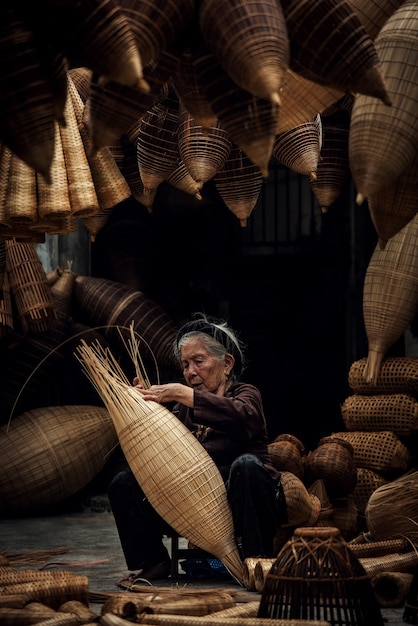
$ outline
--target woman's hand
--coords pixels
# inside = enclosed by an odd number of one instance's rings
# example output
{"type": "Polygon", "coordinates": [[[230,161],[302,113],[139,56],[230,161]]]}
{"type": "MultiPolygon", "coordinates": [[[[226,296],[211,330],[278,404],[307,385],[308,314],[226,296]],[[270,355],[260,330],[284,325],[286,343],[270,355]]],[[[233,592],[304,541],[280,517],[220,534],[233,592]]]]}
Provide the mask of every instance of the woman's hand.
{"type": "Polygon", "coordinates": [[[153,401],[161,404],[173,402],[179,402],[192,408],[193,407],[194,393],[192,388],[180,383],[168,383],[160,385],[153,385],[149,388],[145,388],[139,384],[139,380],[135,378],[133,382],[136,390],[140,393],[144,400],[149,401],[153,401]]]}

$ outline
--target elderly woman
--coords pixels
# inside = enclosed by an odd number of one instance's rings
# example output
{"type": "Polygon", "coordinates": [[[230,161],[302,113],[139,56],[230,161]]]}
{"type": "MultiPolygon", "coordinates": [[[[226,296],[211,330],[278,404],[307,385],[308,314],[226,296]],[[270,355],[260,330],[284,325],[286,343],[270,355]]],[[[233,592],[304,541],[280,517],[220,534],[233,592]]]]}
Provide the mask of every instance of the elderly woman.
{"type": "MultiPolygon", "coordinates": [[[[269,459],[267,430],[260,391],[253,385],[239,381],[245,367],[245,358],[242,343],[226,322],[199,314],[182,326],[176,336],[174,350],[180,364],[186,384],[175,382],[143,388],[134,380],[135,387],[144,399],[161,403],[174,403],[172,411],[192,432],[215,462],[225,482],[228,498],[231,508],[237,542],[242,557],[274,557],[273,540],[278,528],[287,521],[286,505],[279,474],[269,459]]],[[[171,530],[148,502],[131,471],[127,470],[116,475],[109,486],[109,498],[127,565],[131,573],[117,584],[122,588],[131,589],[137,579],[151,580],[168,577],[170,570],[170,558],[161,538],[171,530]]]]}

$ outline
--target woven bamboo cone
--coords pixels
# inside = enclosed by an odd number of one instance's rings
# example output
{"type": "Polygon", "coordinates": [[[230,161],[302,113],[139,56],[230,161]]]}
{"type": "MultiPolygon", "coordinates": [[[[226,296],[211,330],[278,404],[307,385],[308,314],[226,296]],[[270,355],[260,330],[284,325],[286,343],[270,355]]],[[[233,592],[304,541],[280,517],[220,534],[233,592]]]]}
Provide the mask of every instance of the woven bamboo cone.
{"type": "Polygon", "coordinates": [[[387,20],[394,12],[398,8],[402,5],[403,0],[350,0],[351,5],[370,37],[374,40],[381,29],[387,20]]]}
{"type": "Polygon", "coordinates": [[[111,416],[124,454],[135,476],[153,507],[179,534],[194,544],[219,558],[238,581],[242,581],[242,564],[235,541],[232,517],[226,494],[225,486],[218,469],[207,452],[190,431],[165,407],[154,402],[146,402],[139,393],[134,390],[124,376],[116,368],[116,362],[105,362],[98,346],[95,352],[81,341],[78,353],[85,371],[101,397],[111,416]]]}
{"type": "Polygon", "coordinates": [[[36,188],[36,177],[35,170],[16,155],[12,153],[10,162],[8,183],[7,184],[7,194],[4,207],[6,222],[10,227],[22,225],[35,224],[38,218],[36,188]]]}
{"type": "Polygon", "coordinates": [[[418,66],[416,62],[414,41],[416,37],[418,16],[418,8],[415,2],[407,0],[389,18],[376,37],[375,44],[383,69],[386,85],[393,105],[389,108],[376,99],[360,94],[354,101],[351,120],[349,143],[349,158],[352,175],[358,194],[359,203],[393,182],[412,162],[415,157],[418,131],[418,122],[416,114],[418,97],[418,66]]]}
{"type": "Polygon", "coordinates": [[[363,314],[368,343],[367,365],[364,372],[366,380],[375,383],[383,360],[388,350],[409,326],[418,309],[418,216],[416,215],[408,224],[389,240],[383,250],[377,244],[367,267],[363,289],[363,314]]]}
{"type": "Polygon", "coordinates": [[[267,576],[270,571],[272,566],[276,559],[260,559],[257,563],[254,570],[254,575],[255,587],[256,591],[262,593],[264,586],[265,580],[267,576]]]}
{"type": "Polygon", "coordinates": [[[245,0],[238,0],[233,3],[223,0],[206,0],[199,8],[199,22],[203,37],[227,73],[236,84],[256,97],[280,103],[279,93],[283,76],[289,66],[290,50],[287,29],[281,5],[273,0],[265,0],[254,4],[245,0]]]}
{"type": "Polygon", "coordinates": [[[314,119],[298,125],[293,129],[284,132],[277,135],[273,146],[272,157],[297,173],[316,178],[316,172],[320,158],[321,152],[321,120],[319,114],[314,119]]]}
{"type": "Polygon", "coordinates": [[[203,186],[203,181],[197,181],[193,178],[182,160],[180,160],[177,165],[169,174],[164,181],[187,194],[193,195],[196,199],[201,200],[202,198],[200,192],[203,186]]]}
{"type": "Polygon", "coordinates": [[[192,117],[196,124],[200,125],[205,130],[217,125],[218,120],[205,94],[203,87],[199,82],[195,69],[193,61],[194,55],[192,48],[188,48],[182,51],[173,75],[175,86],[181,102],[184,107],[192,117]]]}
{"type": "Polygon", "coordinates": [[[257,562],[258,558],[247,557],[244,561],[243,566],[243,583],[246,589],[250,591],[255,591],[254,573],[254,569],[257,562]]]}

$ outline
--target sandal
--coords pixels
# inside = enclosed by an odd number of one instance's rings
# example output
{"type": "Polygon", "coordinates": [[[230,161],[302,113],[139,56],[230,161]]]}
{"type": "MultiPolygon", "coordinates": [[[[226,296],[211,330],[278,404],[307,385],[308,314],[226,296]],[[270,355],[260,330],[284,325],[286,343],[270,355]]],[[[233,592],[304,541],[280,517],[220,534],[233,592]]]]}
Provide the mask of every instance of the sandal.
{"type": "Polygon", "coordinates": [[[138,583],[148,583],[152,580],[163,579],[168,578],[171,572],[171,563],[169,559],[156,564],[145,565],[141,570],[129,574],[117,583],[117,586],[125,590],[131,591],[135,591],[135,586],[138,586],[138,583]]]}

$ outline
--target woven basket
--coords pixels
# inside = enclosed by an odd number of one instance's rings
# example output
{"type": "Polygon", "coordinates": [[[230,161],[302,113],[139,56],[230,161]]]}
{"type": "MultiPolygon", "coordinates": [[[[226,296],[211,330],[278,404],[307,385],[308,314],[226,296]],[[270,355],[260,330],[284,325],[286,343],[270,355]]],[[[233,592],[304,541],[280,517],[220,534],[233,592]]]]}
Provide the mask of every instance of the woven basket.
{"type": "Polygon", "coordinates": [[[352,493],[356,485],[357,479],[356,465],[353,446],[338,434],[334,434],[320,439],[317,448],[309,453],[306,458],[304,463],[305,473],[305,480],[313,481],[317,479],[322,479],[324,483],[326,490],[332,500],[333,497],[341,497],[352,493]]]}
{"type": "Polygon", "coordinates": [[[260,594],[263,591],[266,578],[270,571],[272,566],[276,559],[265,559],[257,561],[254,571],[254,576],[255,588],[260,594]]]}
{"type": "Polygon", "coordinates": [[[341,405],[341,414],[347,431],[392,431],[399,437],[407,437],[418,429],[418,401],[410,394],[382,394],[366,396],[359,394],[348,396],[341,405]]]}
{"type": "Polygon", "coordinates": [[[195,181],[205,183],[216,175],[216,173],[222,169],[230,153],[232,145],[225,130],[217,123],[209,128],[203,129],[203,127],[198,125],[187,110],[181,104],[180,111],[178,137],[179,151],[183,162],[191,176],[195,181]]]}
{"type": "Polygon", "coordinates": [[[298,125],[293,129],[277,134],[272,151],[272,157],[276,160],[297,173],[315,178],[321,154],[322,132],[322,125],[319,113],[315,118],[304,123],[298,125]]]}
{"type": "Polygon", "coordinates": [[[29,581],[19,581],[19,573],[16,571],[16,580],[2,584],[1,594],[20,594],[31,597],[31,601],[36,601],[56,610],[64,603],[70,600],[77,600],[88,605],[88,577],[77,575],[71,572],[63,571],[52,571],[50,572],[36,572],[41,575],[29,581]]]}
{"type": "Polygon", "coordinates": [[[183,160],[180,160],[172,171],[166,176],[165,182],[185,193],[195,196],[199,200],[203,199],[200,192],[203,186],[203,181],[197,181],[192,177],[183,160]]]}
{"type": "Polygon", "coordinates": [[[181,54],[173,74],[174,83],[181,102],[197,124],[205,130],[217,125],[218,120],[205,94],[203,87],[199,82],[194,65],[194,55],[193,46],[183,50],[181,54]]]}
{"type": "Polygon", "coordinates": [[[304,454],[305,450],[303,443],[296,437],[290,434],[285,433],[277,436],[273,442],[268,445],[268,448],[272,464],[280,471],[287,471],[291,472],[301,479],[303,478],[304,470],[304,462],[305,458],[304,454]]]}
{"type": "Polygon", "coordinates": [[[402,537],[409,539],[416,546],[418,542],[418,528],[416,520],[418,519],[416,491],[418,482],[418,471],[412,471],[376,489],[370,497],[365,510],[365,517],[368,530],[373,538],[380,540],[402,537]]]}
{"type": "Polygon", "coordinates": [[[266,578],[260,602],[259,618],[296,619],[300,618],[323,619],[336,626],[343,623],[355,626],[383,625],[383,619],[373,593],[370,581],[359,560],[349,549],[336,528],[332,527],[320,528],[296,528],[293,536],[280,551],[266,578]]]}
{"type": "Polygon", "coordinates": [[[228,133],[230,140],[244,152],[253,164],[259,167],[263,175],[267,178],[270,159],[276,134],[280,107],[276,103],[256,97],[234,83],[218,62],[214,55],[209,49],[202,47],[197,50],[193,61],[198,82],[203,89],[207,99],[221,126],[228,133]]]}
{"type": "Polygon", "coordinates": [[[354,493],[344,498],[335,498],[332,502],[332,514],[329,520],[330,524],[338,528],[342,536],[346,541],[350,541],[355,536],[357,531],[358,511],[355,500],[354,493]]]}
{"type": "Polygon", "coordinates": [[[356,466],[370,469],[384,476],[392,477],[401,473],[407,470],[410,460],[410,453],[408,449],[392,431],[367,432],[361,431],[355,431],[351,432],[341,432],[335,433],[335,436],[340,438],[351,444],[354,451],[354,461],[356,466]]]}
{"type": "MultiPolygon", "coordinates": [[[[329,626],[329,622],[321,620],[299,620],[275,619],[252,617],[243,617],[233,615],[229,617],[217,617],[211,614],[204,616],[198,616],[178,615],[174,616],[168,615],[147,615],[141,616],[141,623],[164,626],[212,626],[221,624],[224,626],[329,626]]],[[[101,618],[101,623],[105,626],[126,626],[126,623],[117,616],[108,613],[101,618]]]]}
{"type": "Polygon", "coordinates": [[[374,592],[380,607],[390,608],[393,607],[398,607],[403,605],[410,589],[413,577],[413,573],[391,572],[381,572],[372,577],[371,581],[374,592]]]}
{"type": "Polygon", "coordinates": [[[367,267],[363,288],[363,315],[368,344],[368,352],[366,376],[375,383],[382,360],[391,346],[395,343],[408,328],[418,310],[418,214],[406,226],[389,240],[383,251],[377,243],[367,267]]]}
{"type": "Polygon", "coordinates": [[[379,58],[372,40],[367,34],[358,17],[348,1],[322,0],[284,0],[283,6],[291,47],[291,68],[308,79],[348,92],[368,94],[389,104],[389,100],[380,69],[379,58]]]}
{"type": "Polygon", "coordinates": [[[365,558],[385,556],[392,554],[401,554],[410,551],[411,545],[409,541],[406,538],[401,537],[394,539],[389,539],[378,541],[369,539],[362,543],[358,543],[352,542],[348,544],[350,548],[358,558],[365,558]]]}
{"type": "Polygon", "coordinates": [[[287,28],[281,5],[273,0],[263,0],[259,2],[239,2],[231,3],[225,0],[206,0],[199,8],[199,22],[204,39],[227,73],[236,84],[256,97],[278,102],[282,78],[289,65],[290,52],[287,28]]]}
{"type": "Polygon", "coordinates": [[[359,514],[363,515],[370,497],[377,488],[382,486],[388,484],[389,480],[378,473],[370,469],[359,467],[357,469],[357,483],[352,495],[359,514]]]}
{"type": "Polygon", "coordinates": [[[113,341],[120,340],[119,330],[115,330],[114,326],[118,327],[124,338],[129,339],[129,327],[134,321],[134,330],[144,343],[143,350],[148,345],[154,356],[158,365],[178,370],[179,366],[174,357],[172,347],[177,331],[175,324],[162,308],[139,291],[135,290],[124,284],[106,279],[84,276],[77,276],[74,285],[74,304],[81,318],[92,327],[103,326],[107,337],[113,341]]]}
{"type": "Polygon", "coordinates": [[[359,559],[370,579],[371,579],[378,574],[385,572],[413,572],[418,564],[418,554],[414,549],[408,552],[400,554],[391,554],[378,557],[365,557],[359,559]]]}
{"type": "Polygon", "coordinates": [[[225,486],[218,469],[210,456],[186,426],[181,422],[165,407],[154,402],[147,402],[116,372],[112,371],[111,364],[103,361],[98,353],[81,343],[78,352],[83,366],[89,378],[100,393],[113,421],[124,455],[141,487],[153,507],[176,532],[192,543],[219,558],[238,581],[242,582],[242,564],[235,540],[232,515],[227,498],[225,486]]]}
{"type": "Polygon", "coordinates": [[[288,131],[310,120],[327,109],[344,96],[343,92],[317,83],[309,80],[288,69],[284,77],[280,94],[281,100],[280,112],[277,123],[276,132],[280,133],[288,131]]]}
{"type": "Polygon", "coordinates": [[[418,208],[416,199],[418,170],[418,158],[414,158],[410,165],[389,185],[385,186],[375,194],[368,197],[368,205],[373,224],[379,237],[379,246],[382,250],[386,245],[387,241],[402,230],[415,216],[418,208]]]}
{"type": "Polygon", "coordinates": [[[374,40],[381,29],[387,20],[400,5],[402,4],[403,0],[370,0],[366,1],[362,0],[350,0],[350,3],[355,11],[370,37],[374,40]]]}
{"type": "Polygon", "coordinates": [[[372,196],[398,178],[412,162],[416,155],[418,125],[416,115],[418,95],[418,67],[415,56],[415,42],[417,27],[418,9],[414,1],[407,0],[388,18],[375,39],[375,47],[380,59],[385,77],[386,87],[392,101],[392,106],[388,107],[374,98],[360,94],[355,100],[352,113],[349,142],[349,154],[350,166],[354,182],[361,199],[372,196]]]}
{"type": "Polygon", "coordinates": [[[348,155],[349,128],[350,126],[350,112],[342,110],[340,110],[330,115],[322,116],[322,124],[324,136],[323,144],[321,152],[321,158],[318,163],[315,177],[311,177],[309,181],[311,189],[321,208],[322,212],[326,212],[331,205],[341,196],[351,178],[348,155]]]}
{"type": "Polygon", "coordinates": [[[363,358],[353,362],[349,369],[348,381],[349,385],[353,392],[362,395],[408,393],[414,396],[418,395],[418,357],[388,357],[383,360],[380,367],[377,379],[373,382],[366,379],[366,371],[367,359],[363,358]]]}
{"type": "Polygon", "coordinates": [[[314,494],[310,494],[301,480],[296,476],[290,472],[285,471],[281,473],[281,481],[286,501],[289,527],[298,526],[313,526],[318,520],[321,508],[321,503],[318,497],[314,494]]]}
{"type": "Polygon", "coordinates": [[[233,144],[223,167],[214,177],[214,181],[218,192],[227,207],[238,219],[242,227],[245,227],[248,219],[256,205],[262,188],[263,180],[263,176],[258,166],[254,164],[242,150],[233,144]]]}
{"type": "Polygon", "coordinates": [[[92,70],[86,67],[76,67],[68,70],[68,78],[72,81],[76,88],[82,100],[83,104],[85,104],[90,95],[90,86],[93,74],[92,70]]]}
{"type": "Polygon", "coordinates": [[[2,472],[0,478],[0,488],[2,508],[3,513],[9,515],[40,511],[75,494],[91,481],[103,467],[109,454],[117,443],[114,427],[107,411],[101,407],[81,405],[38,408],[27,411],[12,419],[10,424],[0,426],[0,435],[2,454],[2,472]]]}
{"type": "Polygon", "coordinates": [[[11,227],[11,232],[17,232],[14,227],[33,225],[38,220],[36,185],[36,174],[33,168],[28,165],[20,158],[13,153],[10,158],[8,172],[7,193],[4,204],[4,222],[11,227]]]}

